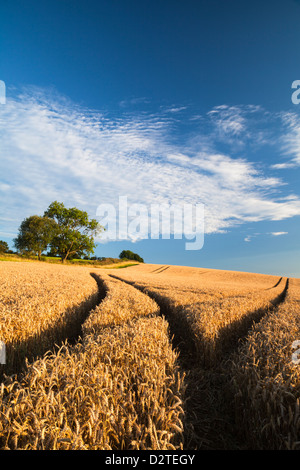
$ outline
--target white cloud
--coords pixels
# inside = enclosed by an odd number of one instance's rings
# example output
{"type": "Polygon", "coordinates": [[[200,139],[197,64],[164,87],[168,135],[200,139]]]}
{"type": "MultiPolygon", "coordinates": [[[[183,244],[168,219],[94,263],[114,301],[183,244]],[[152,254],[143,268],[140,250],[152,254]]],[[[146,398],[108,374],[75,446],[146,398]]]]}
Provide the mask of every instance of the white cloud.
{"type": "Polygon", "coordinates": [[[168,107],[165,111],[165,112],[174,113],[178,113],[187,109],[187,106],[175,106],[171,107],[168,107]]]}
{"type": "Polygon", "coordinates": [[[286,235],[289,233],[287,232],[271,232],[271,235],[274,236],[279,236],[286,235]]]}
{"type": "Polygon", "coordinates": [[[256,105],[237,105],[235,106],[221,105],[215,107],[207,113],[208,121],[212,127],[210,137],[230,145],[233,150],[239,150],[249,148],[256,150],[265,145],[274,145],[274,132],[270,131],[270,123],[274,124],[278,118],[276,115],[270,113],[260,106],[256,105]]]}
{"type": "Polygon", "coordinates": [[[284,131],[280,139],[281,148],[283,155],[285,159],[285,162],[274,164],[272,167],[275,169],[286,169],[299,167],[300,163],[300,128],[299,115],[295,113],[289,112],[284,112],[280,114],[283,125],[284,131]]]}
{"type": "Polygon", "coordinates": [[[219,136],[223,137],[228,136],[237,136],[246,131],[246,119],[243,111],[241,107],[233,106],[221,105],[217,106],[207,113],[208,115],[218,130],[219,136]]]}
{"type": "Polygon", "coordinates": [[[281,231],[283,232],[277,232],[259,233],[255,233],[251,235],[247,235],[244,239],[245,242],[251,242],[253,238],[256,238],[258,236],[266,236],[264,235],[278,236],[287,235],[288,233],[289,232],[285,232],[281,231]]]}
{"type": "Polygon", "coordinates": [[[275,164],[271,165],[271,168],[276,169],[285,169],[296,168],[298,165],[295,163],[277,163],[279,164],[275,164]]]}
{"type": "MultiPolygon", "coordinates": [[[[281,180],[264,175],[256,165],[245,158],[235,158],[212,150],[209,145],[202,145],[205,139],[194,136],[183,144],[173,143],[170,130],[173,121],[164,115],[158,114],[122,116],[113,119],[109,115],[90,111],[73,104],[64,98],[47,94],[40,90],[30,90],[13,99],[8,99],[6,105],[0,108],[0,173],[1,177],[0,196],[5,202],[1,209],[0,217],[14,219],[5,223],[5,232],[14,233],[23,218],[36,213],[42,213],[53,200],[63,201],[68,207],[77,205],[86,210],[94,217],[99,203],[117,203],[119,195],[127,195],[130,203],[138,202],[146,204],[157,203],[204,203],[206,211],[205,228],[206,233],[221,232],[238,224],[266,220],[282,220],[300,214],[300,199],[296,196],[285,198],[277,194],[277,188],[282,185],[281,180]]],[[[246,131],[244,117],[231,118],[232,109],[225,106],[212,111],[212,115],[221,121],[220,126],[224,131],[234,134],[246,131]]]]}

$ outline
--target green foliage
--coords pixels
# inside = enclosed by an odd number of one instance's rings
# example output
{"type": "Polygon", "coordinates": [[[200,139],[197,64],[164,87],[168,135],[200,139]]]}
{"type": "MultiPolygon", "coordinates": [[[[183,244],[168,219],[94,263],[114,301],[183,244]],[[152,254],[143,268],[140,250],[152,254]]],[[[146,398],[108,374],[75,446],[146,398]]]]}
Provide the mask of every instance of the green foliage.
{"type": "Polygon", "coordinates": [[[29,255],[33,254],[37,255],[39,260],[41,260],[42,251],[46,250],[56,232],[58,227],[54,220],[48,217],[44,217],[33,215],[23,220],[21,224],[17,238],[14,240],[14,244],[18,252],[29,255]]]}
{"type": "Polygon", "coordinates": [[[120,259],[124,259],[133,260],[143,263],[144,262],[143,258],[141,258],[138,254],[131,252],[133,251],[128,250],[124,250],[119,254],[120,259]]]}
{"type": "Polygon", "coordinates": [[[4,241],[0,240],[0,253],[8,253],[10,251],[9,248],[8,243],[4,241]]]}
{"type": "Polygon", "coordinates": [[[58,227],[58,230],[51,241],[50,245],[51,249],[51,253],[59,255],[63,262],[74,257],[79,258],[83,256],[87,256],[94,252],[96,245],[94,241],[94,236],[102,231],[103,227],[98,224],[97,220],[93,219],[89,219],[87,212],[80,210],[76,207],[70,208],[66,208],[63,203],[54,201],[45,212],[44,216],[53,219],[56,223],[58,227]]]}

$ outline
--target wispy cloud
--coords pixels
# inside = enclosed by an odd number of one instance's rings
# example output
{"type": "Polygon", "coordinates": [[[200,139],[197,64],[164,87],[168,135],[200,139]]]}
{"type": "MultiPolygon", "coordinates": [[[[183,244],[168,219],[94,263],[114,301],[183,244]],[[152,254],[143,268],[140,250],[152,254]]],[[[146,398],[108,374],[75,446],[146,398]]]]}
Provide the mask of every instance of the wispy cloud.
{"type": "Polygon", "coordinates": [[[145,97],[134,97],[132,98],[127,99],[120,101],[120,103],[119,104],[121,108],[125,108],[137,105],[145,104],[149,104],[150,102],[150,100],[145,97]]]}
{"type": "Polygon", "coordinates": [[[169,107],[165,108],[164,112],[171,113],[181,113],[179,112],[184,111],[188,109],[188,107],[186,106],[171,106],[173,107],[169,107]]]}
{"type": "Polygon", "coordinates": [[[286,235],[289,233],[287,232],[271,232],[271,235],[274,236],[279,236],[286,235]]]}
{"type": "Polygon", "coordinates": [[[246,122],[243,111],[240,107],[230,106],[224,105],[220,105],[208,112],[208,115],[214,123],[220,134],[220,135],[231,136],[231,135],[235,136],[240,134],[245,131],[246,127],[246,122]]]}
{"type": "Polygon", "coordinates": [[[259,236],[273,236],[277,237],[279,236],[288,235],[288,232],[282,231],[280,232],[274,232],[260,233],[248,234],[244,239],[245,242],[250,242],[255,238],[259,236]]]}
{"type": "MultiPolygon", "coordinates": [[[[0,217],[13,220],[1,221],[3,232],[15,233],[22,218],[35,213],[42,213],[55,198],[71,206],[78,205],[94,216],[98,205],[105,202],[116,203],[120,195],[127,195],[129,203],[204,203],[206,210],[205,233],[221,232],[242,223],[266,220],[282,220],[300,214],[300,199],[296,196],[283,196],[278,188],[284,186],[281,180],[265,174],[244,156],[237,158],[219,151],[206,135],[199,130],[199,137],[195,131],[180,144],[174,135],[172,114],[179,112],[161,113],[120,115],[116,118],[105,112],[97,112],[83,108],[54,93],[46,93],[42,90],[29,89],[10,99],[0,109],[0,136],[1,140],[0,159],[0,195],[2,203],[0,217]]],[[[235,120],[231,116],[238,110],[226,107],[220,107],[211,114],[222,131],[234,136],[246,132],[246,117],[241,113],[235,120]]]]}
{"type": "Polygon", "coordinates": [[[285,169],[295,168],[300,166],[300,127],[299,114],[291,112],[284,112],[279,114],[281,119],[284,131],[280,137],[279,141],[281,148],[282,154],[285,161],[273,165],[272,168],[280,170],[285,169]]]}
{"type": "Polygon", "coordinates": [[[213,139],[230,145],[232,150],[242,151],[247,148],[258,149],[265,145],[274,145],[274,133],[270,132],[270,123],[274,124],[278,117],[270,113],[259,105],[238,105],[234,106],[222,105],[215,107],[207,113],[208,122],[212,128],[210,134],[213,139]]]}
{"type": "Polygon", "coordinates": [[[274,169],[279,169],[277,170],[283,169],[287,169],[296,168],[298,166],[296,162],[292,163],[281,163],[273,164],[272,167],[274,169]]]}

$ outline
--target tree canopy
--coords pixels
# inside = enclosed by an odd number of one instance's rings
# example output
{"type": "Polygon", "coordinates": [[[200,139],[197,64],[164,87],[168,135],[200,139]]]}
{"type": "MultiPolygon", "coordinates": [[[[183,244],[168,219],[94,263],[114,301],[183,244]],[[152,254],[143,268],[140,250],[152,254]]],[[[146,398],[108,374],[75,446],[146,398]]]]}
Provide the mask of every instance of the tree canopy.
{"type": "Polygon", "coordinates": [[[64,263],[70,256],[75,255],[79,257],[93,253],[96,246],[94,239],[95,235],[99,233],[103,230],[103,227],[99,225],[97,219],[89,219],[88,213],[75,207],[70,208],[66,208],[63,203],[57,201],[53,201],[45,212],[43,216],[54,220],[58,227],[58,229],[50,242],[51,252],[59,255],[64,263]]]}
{"type": "Polygon", "coordinates": [[[8,243],[2,240],[0,240],[0,253],[6,253],[10,250],[9,249],[8,243]]]}
{"type": "Polygon", "coordinates": [[[26,253],[33,253],[37,255],[39,260],[41,259],[42,252],[47,249],[48,246],[51,242],[58,228],[56,222],[52,219],[48,217],[44,217],[33,215],[23,220],[20,226],[18,235],[16,239],[14,239],[14,244],[16,248],[19,252],[26,253]]]}

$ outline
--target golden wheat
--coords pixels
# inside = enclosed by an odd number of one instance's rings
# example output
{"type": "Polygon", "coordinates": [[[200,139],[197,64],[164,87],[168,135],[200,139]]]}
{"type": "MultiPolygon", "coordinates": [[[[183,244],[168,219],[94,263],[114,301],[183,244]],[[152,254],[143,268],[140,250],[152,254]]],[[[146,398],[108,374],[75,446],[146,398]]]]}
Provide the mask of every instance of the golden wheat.
{"type": "Polygon", "coordinates": [[[286,279],[268,275],[142,264],[119,271],[99,268],[94,280],[91,275],[91,268],[52,265],[40,263],[0,263],[1,276],[0,281],[0,339],[6,343],[10,370],[15,371],[26,359],[27,366],[22,373],[3,378],[0,390],[0,449],[118,450],[175,450],[184,448],[187,428],[191,426],[192,432],[203,432],[203,436],[194,436],[197,443],[206,439],[205,423],[197,413],[204,406],[200,397],[212,394],[212,390],[203,390],[209,383],[210,372],[198,366],[213,366],[226,352],[231,353],[231,362],[224,361],[224,370],[230,379],[231,409],[236,415],[236,423],[250,448],[300,449],[300,366],[291,362],[293,341],[300,340],[299,312],[300,300],[300,280],[291,279],[286,299],[275,308],[278,302],[284,300],[286,279]],[[188,345],[194,345],[196,364],[193,369],[187,390],[185,375],[179,367],[178,354],[172,347],[167,319],[188,345]],[[80,325],[81,341],[74,346],[60,342],[74,335],[80,325]],[[186,401],[192,397],[196,400],[191,409],[195,416],[186,413],[186,401]],[[238,339],[249,330],[249,334],[237,353],[238,339]],[[99,289],[104,297],[99,305],[99,289]],[[58,350],[53,350],[54,344],[62,344],[58,350]],[[199,390],[190,389],[196,383],[199,390]]]}
{"type": "Polygon", "coordinates": [[[6,346],[7,364],[1,368],[6,373],[10,373],[19,369],[24,363],[25,357],[34,357],[44,352],[65,337],[75,335],[84,318],[84,314],[98,302],[98,290],[96,281],[90,276],[90,270],[86,268],[33,263],[24,263],[2,262],[0,266],[0,339],[6,346]]]}
{"type": "Polygon", "coordinates": [[[22,377],[11,376],[2,383],[0,399],[0,441],[2,449],[23,449],[27,450],[46,449],[90,449],[94,450],[115,449],[142,449],[175,450],[183,447],[183,425],[184,375],[178,370],[177,357],[170,343],[168,325],[165,319],[155,316],[159,310],[155,302],[132,287],[103,276],[108,297],[92,312],[83,329],[83,341],[75,346],[64,345],[55,353],[48,354],[28,366],[22,377]]]}
{"type": "Polygon", "coordinates": [[[151,315],[157,315],[159,312],[159,307],[154,301],[134,288],[106,275],[105,273],[101,273],[100,277],[106,294],[105,298],[101,304],[94,309],[84,323],[82,329],[85,335],[97,332],[108,326],[116,326],[136,317],[151,315]]]}
{"type": "MultiPolygon", "coordinates": [[[[224,279],[213,286],[211,278],[204,289],[199,279],[190,282],[190,277],[182,277],[188,271],[181,269],[175,269],[176,276],[171,277],[168,269],[159,274],[159,279],[152,273],[144,272],[140,266],[120,275],[118,273],[118,278],[130,283],[154,298],[167,313],[170,320],[190,347],[194,345],[194,352],[197,356],[198,361],[206,365],[212,365],[228,347],[232,345],[251,325],[254,320],[258,320],[267,310],[271,309],[284,291],[287,279],[282,279],[279,283],[277,278],[250,274],[251,284],[246,283],[247,276],[241,275],[241,281],[237,283],[238,275],[234,273],[223,274],[224,279]],[[228,288],[226,280],[226,274],[229,279],[236,278],[236,283],[233,289],[228,288]],[[260,284],[262,278],[264,282],[260,284]]],[[[212,274],[218,278],[220,273],[212,274]]]]}
{"type": "MultiPolygon", "coordinates": [[[[118,272],[127,280],[140,283],[161,289],[172,288],[187,295],[195,293],[198,297],[198,302],[202,297],[205,302],[209,297],[213,297],[225,298],[252,292],[260,292],[265,289],[270,289],[276,284],[279,278],[278,276],[261,274],[219,270],[187,267],[183,266],[163,266],[160,270],[160,266],[147,264],[140,264],[118,272]]],[[[105,272],[111,274],[116,274],[116,270],[109,269],[105,272]]],[[[181,301],[185,299],[181,295],[181,301]]]]}
{"type": "Polygon", "coordinates": [[[105,329],[100,336],[91,338],[83,344],[72,348],[63,346],[55,355],[50,355],[32,364],[22,380],[3,385],[0,400],[0,440],[2,449],[69,449],[107,450],[116,449],[163,449],[172,450],[182,447],[183,416],[182,401],[183,384],[182,377],[176,369],[176,355],[171,349],[168,339],[166,322],[160,317],[148,319],[139,319],[132,323],[110,329],[105,329]]]}
{"type": "Polygon", "coordinates": [[[232,376],[232,384],[235,401],[236,416],[238,427],[252,448],[261,449],[300,449],[300,365],[292,361],[293,347],[293,342],[300,340],[300,326],[299,322],[300,304],[300,282],[291,278],[288,295],[285,302],[280,305],[278,309],[255,326],[249,335],[246,342],[232,360],[231,372],[232,376]]]}

